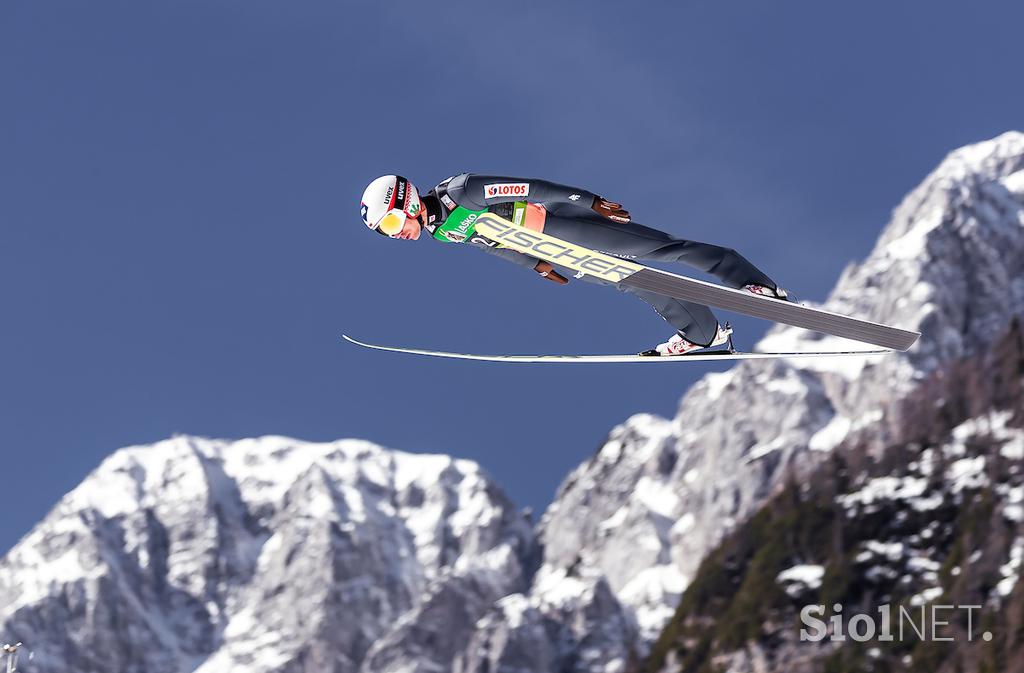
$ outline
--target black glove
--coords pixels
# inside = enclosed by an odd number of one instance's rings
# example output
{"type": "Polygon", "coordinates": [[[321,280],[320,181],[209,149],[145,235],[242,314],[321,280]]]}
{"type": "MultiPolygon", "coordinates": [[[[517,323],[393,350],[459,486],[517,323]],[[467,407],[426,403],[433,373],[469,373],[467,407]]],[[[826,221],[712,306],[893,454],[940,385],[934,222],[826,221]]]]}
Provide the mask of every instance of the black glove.
{"type": "Polygon", "coordinates": [[[596,195],[591,208],[600,215],[619,223],[627,223],[631,220],[629,212],[622,208],[621,204],[609,201],[596,195]]]}
{"type": "Polygon", "coordinates": [[[544,261],[540,261],[535,265],[534,270],[543,277],[558,284],[563,285],[568,284],[569,280],[553,269],[553,266],[548,262],[544,261]]]}

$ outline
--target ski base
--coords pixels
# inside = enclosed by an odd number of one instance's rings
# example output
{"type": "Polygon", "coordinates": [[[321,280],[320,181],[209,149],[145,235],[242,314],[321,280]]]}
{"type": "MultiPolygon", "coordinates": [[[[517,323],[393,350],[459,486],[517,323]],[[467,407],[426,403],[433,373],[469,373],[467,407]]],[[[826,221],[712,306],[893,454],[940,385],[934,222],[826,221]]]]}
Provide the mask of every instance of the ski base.
{"type": "Polygon", "coordinates": [[[608,355],[485,355],[389,346],[367,343],[343,334],[343,338],[350,343],[369,349],[442,358],[507,363],[557,364],[566,363],[601,363],[605,364],[624,363],[672,363],[723,360],[743,360],[766,359],[877,356],[892,352],[887,350],[804,352],[782,353],[743,352],[726,350],[699,352],[674,356],[608,355]]]}

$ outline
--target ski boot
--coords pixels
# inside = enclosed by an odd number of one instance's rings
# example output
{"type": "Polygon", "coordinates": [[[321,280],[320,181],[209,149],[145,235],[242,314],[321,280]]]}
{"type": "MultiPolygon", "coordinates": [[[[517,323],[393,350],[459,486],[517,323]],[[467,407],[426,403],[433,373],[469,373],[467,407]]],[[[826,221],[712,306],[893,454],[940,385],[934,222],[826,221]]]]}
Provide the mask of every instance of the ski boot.
{"type": "Polygon", "coordinates": [[[743,287],[742,290],[754,294],[784,301],[788,301],[788,293],[783,289],[781,287],[771,288],[767,286],[756,284],[748,284],[743,287]]]}
{"type": "Polygon", "coordinates": [[[731,325],[727,323],[723,326],[719,325],[714,339],[710,344],[704,345],[696,344],[678,333],[672,336],[667,342],[660,344],[654,348],[639,353],[640,356],[680,356],[708,348],[728,344],[728,351],[733,352],[731,325]]]}

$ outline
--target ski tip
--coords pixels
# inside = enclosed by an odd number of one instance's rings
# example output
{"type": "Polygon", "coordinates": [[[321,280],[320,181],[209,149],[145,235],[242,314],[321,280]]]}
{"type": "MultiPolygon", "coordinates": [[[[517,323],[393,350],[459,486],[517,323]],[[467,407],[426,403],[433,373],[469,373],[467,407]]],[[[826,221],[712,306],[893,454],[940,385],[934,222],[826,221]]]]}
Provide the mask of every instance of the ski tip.
{"type": "Polygon", "coordinates": [[[390,347],[381,346],[361,341],[353,337],[343,333],[341,336],[346,341],[354,345],[364,348],[379,350],[390,350],[390,347]]]}
{"type": "Polygon", "coordinates": [[[921,336],[921,332],[911,332],[912,338],[909,342],[906,347],[901,349],[904,352],[910,349],[914,345],[915,345],[921,336]]]}

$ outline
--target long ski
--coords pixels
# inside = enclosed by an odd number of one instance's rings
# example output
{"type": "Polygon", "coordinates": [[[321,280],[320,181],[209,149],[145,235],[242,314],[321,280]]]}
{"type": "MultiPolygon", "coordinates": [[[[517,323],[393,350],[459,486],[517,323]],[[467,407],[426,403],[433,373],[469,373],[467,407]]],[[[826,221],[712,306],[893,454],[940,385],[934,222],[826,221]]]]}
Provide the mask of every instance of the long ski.
{"type": "Polygon", "coordinates": [[[673,363],[724,360],[744,360],[761,359],[875,356],[892,352],[885,350],[810,352],[800,352],[786,353],[779,352],[765,353],[759,352],[711,351],[699,352],[686,355],[664,357],[631,355],[485,355],[379,345],[361,341],[347,335],[342,335],[345,340],[353,344],[370,349],[409,354],[454,359],[507,363],[539,363],[543,364],[570,363],[673,363]]]}
{"type": "Polygon", "coordinates": [[[915,343],[920,333],[750,293],[683,276],[618,258],[523,227],[490,213],[479,216],[474,225],[476,234],[498,244],[537,258],[613,283],[635,287],[675,298],[720,308],[751,316],[905,352],[915,343]]]}

